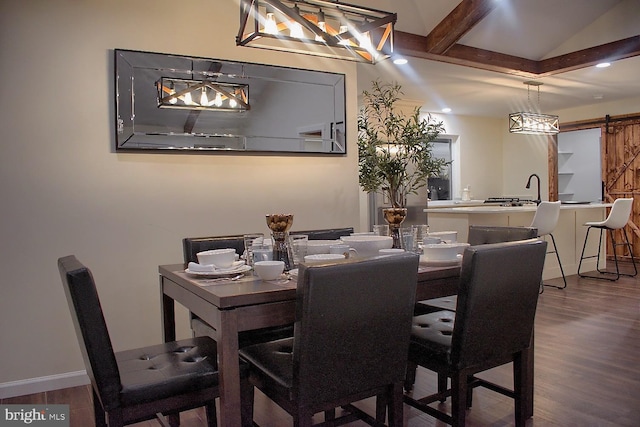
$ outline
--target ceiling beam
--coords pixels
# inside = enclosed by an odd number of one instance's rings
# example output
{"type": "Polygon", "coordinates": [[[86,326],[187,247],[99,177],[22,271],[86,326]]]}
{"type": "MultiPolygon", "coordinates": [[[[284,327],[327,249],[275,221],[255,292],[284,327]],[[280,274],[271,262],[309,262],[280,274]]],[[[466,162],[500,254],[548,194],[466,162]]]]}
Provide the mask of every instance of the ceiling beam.
{"type": "Polygon", "coordinates": [[[640,35],[562,55],[538,61],[492,51],[456,44],[448,48],[445,54],[438,54],[427,49],[429,37],[395,30],[394,48],[397,52],[403,55],[453,64],[502,73],[532,78],[553,75],[591,66],[603,61],[612,61],[640,55],[640,35]]]}
{"type": "Polygon", "coordinates": [[[628,58],[640,55],[640,35],[628,38],[601,45],[538,61],[539,67],[539,76],[545,76],[562,73],[595,65],[603,61],[612,62],[616,60],[628,58]]]}
{"type": "Polygon", "coordinates": [[[426,38],[426,50],[431,53],[436,54],[444,54],[481,20],[493,10],[497,7],[498,2],[494,0],[462,0],[429,34],[426,38]]]}

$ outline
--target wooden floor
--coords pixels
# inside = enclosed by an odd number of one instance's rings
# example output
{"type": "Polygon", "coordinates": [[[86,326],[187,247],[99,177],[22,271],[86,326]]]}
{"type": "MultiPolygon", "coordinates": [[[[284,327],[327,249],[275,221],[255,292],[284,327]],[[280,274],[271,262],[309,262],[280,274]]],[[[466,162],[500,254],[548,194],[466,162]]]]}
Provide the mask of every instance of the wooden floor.
{"type": "MultiPolygon", "coordinates": [[[[535,400],[534,417],[527,422],[527,426],[598,427],[640,427],[640,278],[622,278],[616,282],[585,279],[569,276],[567,289],[562,290],[546,287],[540,298],[536,322],[535,373],[535,400]]],[[[0,403],[70,404],[71,427],[93,427],[90,391],[88,385],[2,400],[0,403]]],[[[514,425],[512,400],[479,387],[474,393],[474,405],[468,413],[468,426],[507,426],[514,425]]],[[[292,422],[285,412],[256,391],[255,421],[262,427],[290,426],[292,422]]],[[[422,413],[405,405],[405,426],[441,426],[445,425],[422,413]]],[[[416,385],[416,393],[426,394],[435,388],[435,377],[423,370],[419,370],[416,385]]],[[[182,426],[204,426],[204,411],[200,409],[182,414],[182,426]]],[[[510,366],[488,371],[484,376],[510,386],[511,378],[510,366]]],[[[361,402],[361,407],[372,413],[373,403],[369,400],[361,402]]],[[[157,426],[156,421],[136,424],[136,426],[157,426]]],[[[555,279],[547,283],[561,284],[561,280],[555,279]]],[[[352,427],[366,424],[353,422],[352,427]]]]}

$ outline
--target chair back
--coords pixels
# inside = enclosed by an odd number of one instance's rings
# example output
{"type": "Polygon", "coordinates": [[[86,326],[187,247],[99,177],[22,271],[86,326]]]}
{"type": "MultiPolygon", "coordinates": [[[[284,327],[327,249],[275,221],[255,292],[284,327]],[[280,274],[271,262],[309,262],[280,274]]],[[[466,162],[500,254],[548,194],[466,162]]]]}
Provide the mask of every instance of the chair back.
{"type": "Polygon", "coordinates": [[[538,236],[537,229],[531,227],[501,226],[492,226],[470,225],[468,231],[468,242],[471,246],[495,243],[530,239],[538,236]]]}
{"type": "Polygon", "coordinates": [[[542,201],[538,206],[530,227],[536,228],[538,237],[547,235],[553,232],[556,227],[559,217],[561,202],[559,201],[554,202],[542,201]]]}
{"type": "Polygon", "coordinates": [[[58,259],[58,266],[64,289],[87,372],[96,393],[106,411],[120,406],[119,393],[121,389],[121,381],[119,371],[93,277],[89,269],[79,262],[75,256],[71,255],[58,259]]]}
{"type": "Polygon", "coordinates": [[[315,404],[335,400],[404,380],[417,281],[418,255],[406,253],[396,256],[379,257],[312,266],[301,264],[298,282],[297,316],[294,331],[293,358],[293,392],[299,401],[315,404]]]}
{"type": "Polygon", "coordinates": [[[242,255],[244,252],[244,239],[243,235],[232,235],[228,236],[215,236],[205,237],[183,238],[183,253],[185,265],[189,262],[198,262],[197,257],[197,253],[199,252],[216,249],[222,249],[231,248],[235,249],[237,254],[242,255]]]}
{"type": "Polygon", "coordinates": [[[452,338],[451,359],[453,366],[459,369],[482,366],[489,363],[496,367],[495,362],[506,363],[512,360],[514,354],[527,348],[530,344],[547,246],[547,241],[535,239],[530,240],[474,246],[467,248],[464,254],[457,300],[456,313],[452,338]]]}
{"type": "Polygon", "coordinates": [[[346,227],[348,228],[326,229],[311,230],[301,231],[291,231],[289,235],[308,235],[309,240],[337,240],[343,236],[347,236],[351,235],[354,231],[353,227],[346,227]]]}
{"type": "Polygon", "coordinates": [[[604,221],[603,226],[612,229],[620,229],[624,227],[629,220],[633,205],[633,198],[619,198],[614,201],[613,205],[609,214],[606,220],[604,221]]]}

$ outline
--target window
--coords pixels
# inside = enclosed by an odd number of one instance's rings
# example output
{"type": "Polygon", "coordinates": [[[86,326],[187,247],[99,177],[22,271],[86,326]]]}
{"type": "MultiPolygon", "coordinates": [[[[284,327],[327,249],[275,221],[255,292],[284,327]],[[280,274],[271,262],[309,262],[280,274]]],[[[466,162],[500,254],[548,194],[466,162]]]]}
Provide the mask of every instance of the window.
{"type": "MultiPolygon", "coordinates": [[[[451,180],[452,174],[452,166],[450,163],[442,172],[441,176],[436,178],[429,178],[427,184],[429,191],[429,198],[432,200],[452,200],[452,184],[451,180]]],[[[444,159],[448,162],[452,162],[452,141],[449,139],[439,139],[432,142],[434,157],[444,159]]]]}

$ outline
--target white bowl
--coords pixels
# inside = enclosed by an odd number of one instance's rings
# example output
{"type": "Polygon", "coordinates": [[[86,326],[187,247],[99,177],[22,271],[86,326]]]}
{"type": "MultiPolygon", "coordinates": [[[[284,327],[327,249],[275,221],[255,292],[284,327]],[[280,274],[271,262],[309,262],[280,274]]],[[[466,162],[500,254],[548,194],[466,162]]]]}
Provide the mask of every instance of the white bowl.
{"type": "Polygon", "coordinates": [[[342,236],[340,239],[352,248],[356,250],[359,257],[375,256],[378,255],[380,249],[388,249],[393,247],[393,238],[389,236],[365,235],[358,235],[356,236],[342,236]]]}
{"type": "Polygon", "coordinates": [[[467,246],[471,246],[467,243],[441,243],[437,244],[431,244],[423,245],[423,257],[432,261],[447,261],[456,260],[458,254],[462,254],[467,246]]]}
{"type": "Polygon", "coordinates": [[[457,242],[457,231],[443,231],[439,232],[430,232],[428,233],[428,237],[434,237],[438,238],[447,243],[453,243],[457,242]]]}
{"type": "Polygon", "coordinates": [[[229,248],[225,249],[218,249],[203,251],[196,254],[198,259],[198,263],[202,265],[213,265],[218,268],[226,268],[231,267],[236,258],[236,253],[235,249],[229,248]]]}
{"type": "Polygon", "coordinates": [[[258,275],[262,280],[274,280],[280,277],[284,270],[284,261],[259,261],[254,264],[254,269],[258,275]]]}
{"type": "Polygon", "coordinates": [[[311,255],[316,254],[328,254],[330,250],[330,246],[342,243],[340,240],[307,240],[307,254],[311,255]]]}
{"type": "Polygon", "coordinates": [[[318,254],[308,255],[304,257],[305,263],[311,264],[338,260],[345,259],[345,255],[341,254],[333,254],[327,253],[325,254],[318,254]]]}

